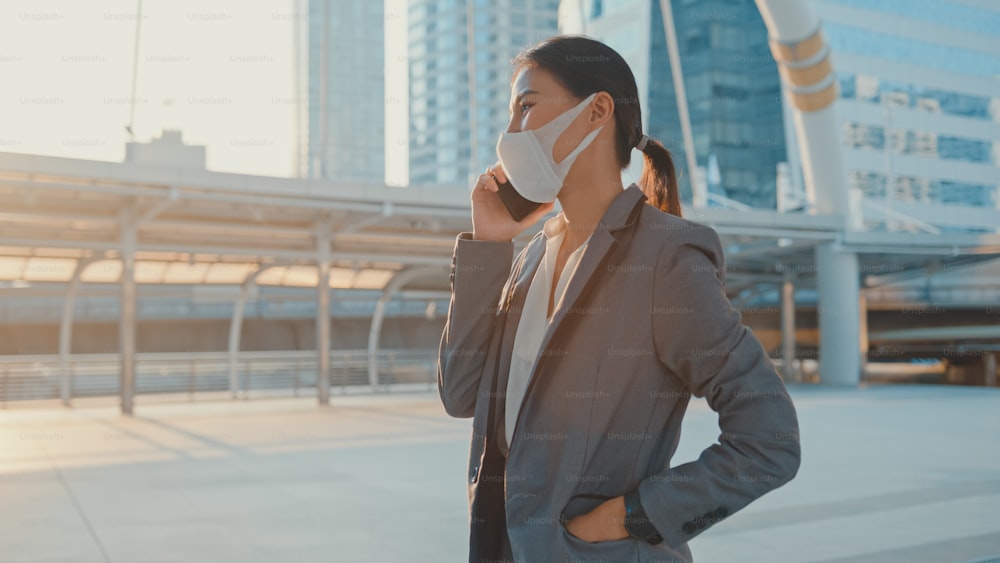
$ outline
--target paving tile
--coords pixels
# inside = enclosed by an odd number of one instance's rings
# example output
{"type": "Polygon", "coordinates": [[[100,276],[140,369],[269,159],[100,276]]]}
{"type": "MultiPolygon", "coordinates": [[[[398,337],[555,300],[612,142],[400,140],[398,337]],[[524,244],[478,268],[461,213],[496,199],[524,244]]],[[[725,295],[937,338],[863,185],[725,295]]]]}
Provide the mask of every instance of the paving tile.
{"type": "MultiPolygon", "coordinates": [[[[465,467],[471,421],[447,418],[434,392],[333,396],[329,407],[317,407],[313,398],[156,404],[149,397],[138,403],[136,417],[121,417],[113,405],[0,410],[0,561],[24,563],[87,562],[272,562],[463,561],[467,539],[465,467]]],[[[848,389],[796,386],[789,389],[798,408],[804,458],[797,478],[698,536],[689,544],[697,562],[972,561],[1000,554],[1000,396],[1000,390],[943,386],[883,386],[848,389]]],[[[689,408],[674,465],[694,459],[720,435],[715,414],[698,399],[689,408]]]]}

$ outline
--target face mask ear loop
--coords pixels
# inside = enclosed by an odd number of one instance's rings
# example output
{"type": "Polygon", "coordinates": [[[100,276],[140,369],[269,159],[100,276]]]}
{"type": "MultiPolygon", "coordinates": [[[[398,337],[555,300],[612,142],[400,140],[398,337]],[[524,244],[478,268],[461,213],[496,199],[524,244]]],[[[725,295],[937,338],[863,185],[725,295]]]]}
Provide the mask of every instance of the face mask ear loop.
{"type": "Polygon", "coordinates": [[[604,126],[603,125],[598,128],[587,135],[569,155],[561,162],[556,165],[561,168],[565,166],[567,171],[569,167],[571,167],[578,155],[587,148],[588,148],[595,138],[600,133],[604,126]]]}
{"type": "MultiPolygon", "coordinates": [[[[552,151],[558,139],[578,116],[584,111],[591,101],[595,98],[597,93],[595,93],[589,95],[576,106],[566,111],[540,128],[535,130],[536,134],[549,137],[549,130],[558,130],[559,134],[554,138],[549,139],[552,151]]],[[[560,162],[556,162],[553,154],[548,154],[549,159],[553,165],[560,167],[567,162],[572,163],[572,159],[580,152],[587,147],[592,140],[590,137],[595,132],[592,132],[579,143],[577,148],[568,155],[560,162]]]]}

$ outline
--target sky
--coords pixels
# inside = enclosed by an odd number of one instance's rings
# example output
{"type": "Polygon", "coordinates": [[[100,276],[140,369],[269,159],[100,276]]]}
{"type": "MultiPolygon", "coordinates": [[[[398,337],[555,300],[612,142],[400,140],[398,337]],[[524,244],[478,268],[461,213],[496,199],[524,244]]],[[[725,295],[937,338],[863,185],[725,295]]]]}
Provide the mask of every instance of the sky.
{"type": "MultiPolygon", "coordinates": [[[[138,0],[4,0],[0,5],[0,151],[114,161],[123,161],[130,113],[137,20],[140,27],[134,126],[135,140],[147,142],[166,129],[181,129],[186,143],[207,145],[207,167],[211,170],[273,176],[295,176],[295,112],[296,108],[294,28],[304,14],[296,11],[295,0],[252,2],[241,0],[143,0],[141,19],[137,14],[138,0]]],[[[387,91],[406,91],[405,0],[385,0],[387,16],[387,91]]],[[[406,104],[397,104],[387,122],[386,137],[396,144],[407,135],[406,104]]],[[[394,150],[387,175],[392,184],[406,183],[405,154],[394,150]]]]}

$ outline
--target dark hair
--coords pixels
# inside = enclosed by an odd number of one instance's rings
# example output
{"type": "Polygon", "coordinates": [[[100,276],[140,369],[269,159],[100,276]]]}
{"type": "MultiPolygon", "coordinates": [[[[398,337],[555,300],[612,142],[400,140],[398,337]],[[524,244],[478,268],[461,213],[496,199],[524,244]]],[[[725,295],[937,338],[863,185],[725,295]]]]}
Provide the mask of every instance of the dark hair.
{"type": "MultiPolygon", "coordinates": [[[[631,151],[643,139],[641,111],[635,78],[626,61],[611,47],[588,37],[572,35],[563,35],[550,38],[523,51],[512,60],[515,71],[525,67],[542,69],[552,74],[556,81],[578,98],[584,98],[595,92],[606,92],[613,98],[616,135],[615,144],[617,160],[622,170],[630,164],[631,151]]],[[[673,215],[682,216],[675,169],[670,151],[659,141],[648,137],[643,149],[644,165],[639,184],[651,205],[673,215]]]]}

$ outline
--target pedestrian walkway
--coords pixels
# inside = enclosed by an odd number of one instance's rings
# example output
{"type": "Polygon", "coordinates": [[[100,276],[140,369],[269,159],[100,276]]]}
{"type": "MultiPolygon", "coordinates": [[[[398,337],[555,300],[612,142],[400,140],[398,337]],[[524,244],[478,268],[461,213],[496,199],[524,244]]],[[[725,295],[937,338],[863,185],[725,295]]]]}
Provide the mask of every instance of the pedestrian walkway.
{"type": "MultiPolygon", "coordinates": [[[[331,407],[317,407],[314,398],[150,404],[151,398],[139,397],[134,418],[120,416],[115,405],[0,410],[0,562],[57,562],[454,562],[464,561],[467,537],[465,472],[470,422],[448,418],[432,392],[332,397],[331,407]]],[[[803,462],[797,478],[697,537],[690,545],[697,562],[968,562],[1000,557],[1000,389],[935,386],[881,386],[849,390],[799,386],[790,389],[800,416],[803,462]]],[[[719,435],[714,415],[701,400],[692,403],[674,464],[692,460],[719,435]]]]}

